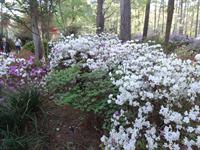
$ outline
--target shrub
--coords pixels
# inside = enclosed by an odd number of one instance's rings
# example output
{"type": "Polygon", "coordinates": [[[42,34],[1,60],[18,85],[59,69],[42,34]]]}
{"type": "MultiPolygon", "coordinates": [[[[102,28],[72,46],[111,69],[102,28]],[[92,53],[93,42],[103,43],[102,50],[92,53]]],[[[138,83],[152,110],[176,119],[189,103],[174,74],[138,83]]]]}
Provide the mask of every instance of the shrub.
{"type": "Polygon", "coordinates": [[[117,89],[112,83],[108,75],[108,71],[99,70],[93,71],[91,72],[84,68],[80,69],[82,68],[75,66],[62,70],[54,70],[49,74],[46,76],[45,81],[45,87],[48,91],[50,94],[55,93],[55,96],[57,100],[57,103],[63,105],[68,104],[72,106],[85,112],[92,112],[94,113],[105,120],[104,127],[104,128],[108,129],[110,125],[110,118],[112,114],[116,111],[116,106],[118,105],[109,105],[107,102],[108,95],[112,93],[116,93],[117,89]]]}
{"type": "Polygon", "coordinates": [[[19,89],[15,91],[11,91],[7,89],[7,90],[3,92],[4,102],[5,103],[0,105],[0,135],[1,143],[0,141],[1,146],[0,149],[4,150],[5,149],[19,150],[33,149],[39,146],[42,142],[42,138],[39,134],[38,131],[37,126],[35,123],[35,118],[36,114],[39,109],[40,100],[40,96],[39,91],[33,88],[28,87],[24,87],[26,88],[19,89]]]}
{"type": "Polygon", "coordinates": [[[10,55],[9,57],[5,57],[4,54],[0,53],[0,78],[1,84],[3,84],[6,86],[21,87],[21,86],[26,84],[27,83],[33,84],[37,86],[40,85],[40,82],[45,74],[47,73],[47,69],[44,63],[42,65],[44,66],[41,66],[41,62],[37,61],[35,61],[35,58],[31,56],[30,57],[29,59],[17,58],[14,56],[10,55]]]}
{"type": "Polygon", "coordinates": [[[76,79],[76,78],[80,72],[80,68],[76,66],[75,67],[71,67],[63,70],[54,70],[47,75],[44,80],[45,80],[45,88],[48,93],[52,93],[61,92],[62,90],[66,91],[67,88],[71,86],[72,86],[72,81],[73,83],[76,79]]]}
{"type": "Polygon", "coordinates": [[[200,128],[200,110],[199,103],[200,91],[199,93],[200,86],[199,61],[195,65],[191,60],[184,61],[173,56],[174,55],[169,56],[161,52],[155,51],[148,51],[148,48],[141,48],[139,52],[129,60],[125,60],[122,64],[117,67],[120,69],[115,72],[123,76],[119,80],[111,76],[114,85],[118,86],[119,90],[119,94],[115,96],[110,95],[109,102],[119,105],[122,108],[113,114],[112,121],[113,124],[108,136],[103,136],[101,140],[104,143],[105,149],[123,149],[127,150],[132,149],[171,149],[171,150],[184,148],[191,149],[199,149],[200,145],[200,138],[199,134],[200,128]]]}
{"type": "MultiPolygon", "coordinates": [[[[24,50],[27,50],[32,52],[33,54],[35,49],[33,41],[29,41],[28,43],[27,41],[23,47],[24,50]]],[[[47,55],[47,53],[48,43],[49,42],[45,41],[43,43],[45,54],[46,57],[47,55]]]]}
{"type": "Polygon", "coordinates": [[[117,91],[117,87],[113,85],[106,71],[99,70],[95,70],[97,71],[81,73],[77,78],[77,81],[67,92],[61,93],[56,94],[59,100],[58,102],[61,104],[69,104],[73,106],[73,107],[81,110],[85,112],[92,112],[103,119],[103,128],[107,130],[110,129],[110,119],[112,115],[117,109],[117,105],[113,104],[114,105],[109,105],[107,102],[108,97],[111,93],[115,95],[116,95],[117,91]]]}
{"type": "Polygon", "coordinates": [[[186,58],[192,58],[192,55],[193,57],[195,52],[192,50],[187,46],[183,46],[185,45],[178,47],[174,50],[174,53],[176,53],[178,57],[183,58],[183,59],[186,58]]]}
{"type": "Polygon", "coordinates": [[[111,128],[109,133],[102,136],[101,140],[103,144],[103,148],[107,150],[112,149],[123,149],[127,150],[142,149],[178,149],[200,149],[200,108],[199,104],[200,90],[200,66],[199,55],[197,55],[195,61],[178,59],[175,54],[168,55],[164,53],[160,45],[151,45],[147,43],[134,43],[130,41],[122,44],[117,38],[105,35],[99,36],[81,36],[77,38],[70,36],[54,44],[50,60],[51,69],[69,68],[80,63],[81,69],[81,74],[77,76],[76,83],[70,88],[68,92],[60,92],[58,95],[62,102],[68,103],[85,111],[95,111],[101,113],[106,114],[108,108],[117,108],[112,110],[113,112],[111,119],[111,128]],[[108,104],[105,103],[105,95],[113,91],[107,100],[108,104]],[[103,109],[99,109],[99,103],[103,104],[103,109]],[[82,71],[83,68],[87,68],[89,71],[82,71]],[[109,82],[108,73],[112,82],[109,82]]]}
{"type": "Polygon", "coordinates": [[[186,45],[190,44],[192,42],[192,38],[191,38],[186,35],[178,34],[179,33],[174,33],[171,35],[170,36],[169,42],[178,45],[176,46],[186,45]]]}
{"type": "Polygon", "coordinates": [[[25,44],[23,47],[24,50],[28,50],[32,52],[33,54],[34,52],[34,48],[35,50],[33,41],[30,41],[26,43],[25,44]]]}
{"type": "Polygon", "coordinates": [[[4,97],[5,104],[4,105],[0,105],[0,121],[1,119],[0,125],[1,129],[7,130],[5,129],[7,129],[11,130],[15,128],[14,126],[16,126],[18,128],[22,126],[30,114],[34,112],[37,109],[40,102],[40,97],[39,93],[36,89],[30,88],[21,88],[23,89],[19,89],[16,91],[10,91],[10,90],[3,92],[5,96],[4,97]]]}

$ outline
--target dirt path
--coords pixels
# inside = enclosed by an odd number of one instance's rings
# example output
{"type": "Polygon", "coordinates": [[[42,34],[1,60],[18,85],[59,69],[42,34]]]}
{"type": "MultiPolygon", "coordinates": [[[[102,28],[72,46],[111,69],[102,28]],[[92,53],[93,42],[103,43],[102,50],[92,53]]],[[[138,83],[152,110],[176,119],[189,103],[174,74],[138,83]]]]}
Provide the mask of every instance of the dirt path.
{"type": "Polygon", "coordinates": [[[56,105],[53,101],[48,101],[50,102],[45,102],[44,110],[46,113],[46,118],[43,124],[44,125],[43,129],[47,138],[47,142],[46,146],[45,146],[47,150],[98,150],[99,148],[100,140],[99,142],[100,137],[100,133],[96,130],[95,131],[95,126],[98,125],[94,115],[83,114],[83,113],[70,107],[71,106],[60,106],[56,105]]]}

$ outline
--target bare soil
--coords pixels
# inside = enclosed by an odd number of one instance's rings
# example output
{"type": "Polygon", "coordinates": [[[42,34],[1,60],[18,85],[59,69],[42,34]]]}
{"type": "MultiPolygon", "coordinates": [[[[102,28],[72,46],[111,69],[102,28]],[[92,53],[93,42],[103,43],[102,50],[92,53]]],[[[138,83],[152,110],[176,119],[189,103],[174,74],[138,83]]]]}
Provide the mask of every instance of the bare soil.
{"type": "Polygon", "coordinates": [[[101,135],[100,131],[97,130],[96,127],[98,128],[98,121],[94,114],[85,114],[78,110],[74,109],[69,106],[65,105],[66,106],[61,106],[57,105],[54,101],[50,100],[49,101],[44,103],[43,106],[44,111],[46,115],[45,117],[45,121],[42,122],[42,129],[47,140],[45,147],[46,150],[99,150],[100,140],[101,135]]]}

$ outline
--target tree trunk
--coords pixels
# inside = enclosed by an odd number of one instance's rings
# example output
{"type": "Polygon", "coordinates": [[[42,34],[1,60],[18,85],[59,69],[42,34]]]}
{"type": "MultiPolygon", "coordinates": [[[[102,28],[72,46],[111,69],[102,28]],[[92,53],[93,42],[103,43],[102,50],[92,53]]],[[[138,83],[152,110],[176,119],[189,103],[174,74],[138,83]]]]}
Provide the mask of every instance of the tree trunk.
{"type": "Polygon", "coordinates": [[[169,40],[169,39],[171,28],[173,18],[174,6],[174,0],[168,0],[168,4],[167,15],[167,21],[166,26],[165,39],[165,43],[168,44],[169,40]]]}
{"type": "Polygon", "coordinates": [[[155,4],[154,17],[154,31],[156,31],[157,17],[157,1],[155,0],[155,4]]]}
{"type": "Polygon", "coordinates": [[[37,60],[42,59],[42,55],[43,57],[42,53],[43,49],[42,51],[42,44],[41,40],[40,33],[38,25],[38,19],[37,21],[38,17],[36,16],[32,16],[31,20],[32,26],[32,33],[35,50],[35,55],[37,60]]]}
{"type": "MultiPolygon", "coordinates": [[[[162,1],[160,1],[159,11],[158,12],[158,16],[157,27],[161,26],[160,25],[160,21],[161,15],[162,11],[161,13],[162,7],[162,1]]],[[[160,32],[160,27],[159,30],[160,32]]]]}
{"type": "Polygon", "coordinates": [[[179,27],[179,33],[182,34],[183,34],[183,0],[180,0],[180,14],[179,27]]]}
{"type": "Polygon", "coordinates": [[[37,9],[38,11],[38,4],[36,0],[32,0],[34,1],[30,1],[30,9],[31,23],[32,33],[34,45],[35,51],[35,55],[36,59],[40,60],[41,58],[42,60],[43,54],[43,49],[42,42],[40,34],[39,26],[39,22],[38,20],[39,18],[38,13],[37,9]]]}
{"type": "Polygon", "coordinates": [[[178,0],[174,2],[176,3],[173,5],[175,5],[174,16],[174,21],[173,28],[173,32],[174,34],[177,30],[177,20],[179,12],[178,5],[179,5],[179,1],[178,0]]]}
{"type": "Polygon", "coordinates": [[[198,33],[198,29],[199,21],[199,10],[200,0],[198,0],[197,6],[197,10],[196,23],[195,33],[195,37],[197,37],[198,33]]]}
{"type": "Polygon", "coordinates": [[[105,20],[103,10],[103,6],[104,0],[97,0],[97,11],[96,22],[96,26],[97,30],[96,28],[96,33],[99,34],[103,32],[104,32],[104,24],[105,20]]]}
{"type": "Polygon", "coordinates": [[[123,42],[124,42],[131,39],[131,4],[130,0],[120,0],[120,11],[121,15],[120,24],[120,38],[122,41],[123,42]]]}
{"type": "Polygon", "coordinates": [[[193,27],[194,21],[194,17],[193,17],[195,14],[195,10],[193,8],[192,13],[191,20],[192,18],[191,22],[190,27],[190,36],[194,35],[193,34],[194,29],[193,31],[194,28],[193,27]]]}
{"type": "Polygon", "coordinates": [[[187,1],[185,0],[185,14],[184,19],[185,17],[184,29],[185,35],[188,35],[188,30],[187,32],[188,27],[187,29],[188,25],[188,16],[189,14],[190,2],[186,7],[187,1]],[[188,8],[188,9],[187,10],[187,8],[188,8]]]}
{"type": "Polygon", "coordinates": [[[146,5],[145,18],[144,22],[143,35],[143,40],[146,39],[148,32],[149,16],[150,12],[150,8],[151,0],[148,0],[146,5]]]}
{"type": "Polygon", "coordinates": [[[164,0],[162,0],[163,7],[162,8],[162,32],[164,36],[164,32],[165,18],[165,11],[164,0]]]}

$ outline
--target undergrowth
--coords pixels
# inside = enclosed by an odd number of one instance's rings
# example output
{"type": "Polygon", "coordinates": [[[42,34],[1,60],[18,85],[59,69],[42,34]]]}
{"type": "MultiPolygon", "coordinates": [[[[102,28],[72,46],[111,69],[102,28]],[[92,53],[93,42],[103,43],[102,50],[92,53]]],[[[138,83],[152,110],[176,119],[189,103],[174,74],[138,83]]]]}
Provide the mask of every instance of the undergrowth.
{"type": "Polygon", "coordinates": [[[42,144],[44,141],[44,137],[41,136],[38,128],[37,121],[37,114],[39,110],[40,98],[40,93],[37,89],[29,87],[24,87],[24,88],[16,90],[16,91],[7,90],[3,90],[2,95],[4,99],[3,103],[1,103],[0,108],[0,150],[17,150],[38,149],[42,149],[42,144]]]}
{"type": "Polygon", "coordinates": [[[119,109],[116,105],[108,104],[107,99],[108,101],[108,96],[112,93],[113,95],[117,94],[117,89],[112,83],[109,76],[107,71],[99,70],[93,71],[91,72],[86,69],[82,69],[76,66],[74,67],[70,67],[64,70],[57,70],[48,75],[46,79],[46,87],[49,91],[51,93],[55,92],[56,101],[59,105],[63,105],[67,104],[73,106],[73,107],[85,112],[92,112],[102,119],[104,123],[103,128],[107,130],[110,128],[110,118],[113,113],[119,109]]]}

